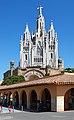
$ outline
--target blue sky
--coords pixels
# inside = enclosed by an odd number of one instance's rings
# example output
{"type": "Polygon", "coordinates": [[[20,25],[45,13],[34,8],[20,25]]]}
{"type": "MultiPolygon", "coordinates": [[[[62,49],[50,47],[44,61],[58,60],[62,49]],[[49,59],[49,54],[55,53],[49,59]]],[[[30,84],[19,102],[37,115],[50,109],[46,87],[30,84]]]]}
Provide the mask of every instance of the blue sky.
{"type": "Polygon", "coordinates": [[[43,14],[45,18],[46,26],[46,28],[47,32],[50,26],[50,21],[53,20],[55,29],[58,34],[59,48],[59,57],[62,57],[64,61],[65,67],[70,67],[74,68],[74,30],[74,0],[0,0],[0,79],[3,79],[3,73],[9,69],[10,69],[10,61],[13,60],[15,61],[15,67],[17,67],[19,63],[20,58],[19,55],[20,46],[19,45],[20,39],[20,35],[24,33],[26,23],[30,24],[29,25],[29,29],[31,33],[36,31],[36,20],[38,16],[39,11],[38,13],[37,7],[41,5],[44,7],[43,10],[43,14]]]}

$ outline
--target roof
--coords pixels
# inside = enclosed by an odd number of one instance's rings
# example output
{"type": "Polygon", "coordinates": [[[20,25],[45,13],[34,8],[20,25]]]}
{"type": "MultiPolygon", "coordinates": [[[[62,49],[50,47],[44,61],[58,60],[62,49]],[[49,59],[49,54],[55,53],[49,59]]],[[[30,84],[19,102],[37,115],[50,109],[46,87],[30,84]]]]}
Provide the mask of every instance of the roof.
{"type": "Polygon", "coordinates": [[[74,75],[62,74],[58,74],[60,75],[56,75],[48,77],[44,77],[40,79],[27,81],[15,84],[6,86],[0,86],[0,90],[7,89],[11,89],[25,87],[34,86],[39,85],[48,84],[61,85],[70,85],[68,84],[73,85],[74,83],[74,75]]]}

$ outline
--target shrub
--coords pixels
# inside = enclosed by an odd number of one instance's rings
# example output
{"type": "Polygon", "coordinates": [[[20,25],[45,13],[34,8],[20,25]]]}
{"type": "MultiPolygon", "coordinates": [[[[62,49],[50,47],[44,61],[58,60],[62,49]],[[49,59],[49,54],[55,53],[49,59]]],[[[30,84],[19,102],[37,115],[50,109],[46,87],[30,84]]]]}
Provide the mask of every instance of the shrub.
{"type": "Polygon", "coordinates": [[[11,76],[7,78],[2,82],[1,86],[2,85],[10,85],[21,82],[25,81],[25,80],[24,76],[11,76]]]}

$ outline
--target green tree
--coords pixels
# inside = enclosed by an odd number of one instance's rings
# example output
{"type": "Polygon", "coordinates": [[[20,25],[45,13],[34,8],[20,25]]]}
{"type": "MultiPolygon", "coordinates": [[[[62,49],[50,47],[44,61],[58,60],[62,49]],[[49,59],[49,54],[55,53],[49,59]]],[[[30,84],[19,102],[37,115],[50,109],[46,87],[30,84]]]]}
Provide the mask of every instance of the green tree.
{"type": "Polygon", "coordinates": [[[2,85],[10,85],[15,84],[20,82],[24,82],[25,80],[24,76],[11,76],[7,78],[2,82],[1,86],[2,85]]]}
{"type": "Polygon", "coordinates": [[[74,68],[65,68],[65,70],[63,71],[70,73],[74,73],[74,68]]]}

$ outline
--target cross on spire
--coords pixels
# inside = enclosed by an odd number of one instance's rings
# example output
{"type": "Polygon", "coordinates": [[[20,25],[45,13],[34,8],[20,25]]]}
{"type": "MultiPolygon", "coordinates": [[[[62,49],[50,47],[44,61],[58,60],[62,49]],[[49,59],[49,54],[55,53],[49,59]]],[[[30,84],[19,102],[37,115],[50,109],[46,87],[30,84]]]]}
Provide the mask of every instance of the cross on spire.
{"type": "Polygon", "coordinates": [[[39,11],[41,16],[42,12],[42,8],[44,7],[40,6],[37,8],[39,11]]]}

